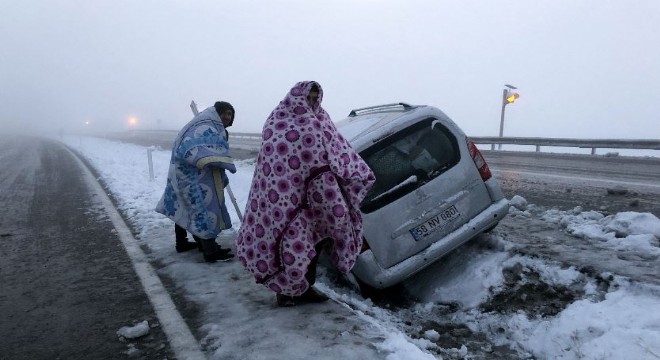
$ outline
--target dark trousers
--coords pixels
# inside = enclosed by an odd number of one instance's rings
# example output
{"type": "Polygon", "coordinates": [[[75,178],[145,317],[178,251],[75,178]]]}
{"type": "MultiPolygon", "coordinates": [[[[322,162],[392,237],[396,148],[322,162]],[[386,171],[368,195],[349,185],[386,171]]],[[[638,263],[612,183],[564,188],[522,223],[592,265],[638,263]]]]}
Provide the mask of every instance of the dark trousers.
{"type": "Polygon", "coordinates": [[[315,245],[315,250],[316,254],[311,261],[306,274],[305,273],[305,278],[308,282],[310,286],[314,285],[316,279],[317,271],[317,266],[319,258],[323,249],[326,244],[330,242],[330,239],[325,239],[315,245]]]}
{"type": "MultiPolygon", "coordinates": [[[[176,239],[177,241],[186,242],[187,240],[187,230],[179,225],[175,224],[175,233],[176,239]]],[[[204,239],[197,236],[193,234],[192,236],[195,241],[198,242],[205,240],[210,240],[208,239],[204,239]]],[[[215,239],[210,239],[213,240],[215,239]]]]}
{"type": "Polygon", "coordinates": [[[175,225],[175,234],[177,242],[186,242],[187,240],[187,230],[182,227],[176,224],[175,225]]]}
{"type": "MultiPolygon", "coordinates": [[[[218,251],[220,247],[215,241],[215,239],[204,239],[197,236],[193,234],[192,236],[196,243],[201,244],[202,251],[206,254],[211,254],[218,251]]],[[[175,224],[175,234],[177,243],[183,243],[187,242],[187,230],[179,225],[175,224]]]]}
{"type": "Polygon", "coordinates": [[[308,282],[310,287],[315,283],[316,278],[317,268],[319,254],[317,251],[317,254],[311,261],[309,265],[307,273],[306,272],[305,277],[308,282]]]}

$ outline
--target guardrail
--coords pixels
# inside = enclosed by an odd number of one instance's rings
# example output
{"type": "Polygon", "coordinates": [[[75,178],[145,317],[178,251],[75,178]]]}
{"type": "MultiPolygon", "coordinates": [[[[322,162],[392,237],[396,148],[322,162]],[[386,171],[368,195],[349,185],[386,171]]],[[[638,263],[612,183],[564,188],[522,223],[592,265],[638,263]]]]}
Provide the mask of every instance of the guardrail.
{"type": "Polygon", "coordinates": [[[564,147],[591,148],[591,154],[595,156],[597,148],[606,149],[637,149],[660,150],[660,139],[650,140],[652,139],[578,139],[556,138],[522,137],[469,137],[475,144],[491,144],[491,150],[495,150],[495,145],[509,144],[510,145],[531,145],[536,146],[536,152],[540,152],[541,146],[564,147]]]}
{"type": "Polygon", "coordinates": [[[262,136],[261,133],[248,133],[234,132],[230,132],[230,137],[242,138],[257,139],[261,139],[262,136]]]}
{"type": "MultiPolygon", "coordinates": [[[[536,147],[536,152],[540,152],[541,146],[562,147],[591,148],[591,154],[596,155],[596,149],[635,149],[660,150],[660,139],[580,139],[558,138],[522,137],[469,137],[476,144],[491,144],[491,150],[495,150],[495,145],[532,145],[536,147]]],[[[241,133],[231,132],[230,137],[249,139],[257,142],[261,142],[261,134],[257,133],[241,133]]]]}

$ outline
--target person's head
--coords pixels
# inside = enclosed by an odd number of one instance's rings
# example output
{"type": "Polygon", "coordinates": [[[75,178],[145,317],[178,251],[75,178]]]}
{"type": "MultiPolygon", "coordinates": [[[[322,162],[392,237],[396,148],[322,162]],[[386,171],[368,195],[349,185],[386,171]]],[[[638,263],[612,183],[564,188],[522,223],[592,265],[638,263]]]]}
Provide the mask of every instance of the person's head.
{"type": "Polygon", "coordinates": [[[216,111],[220,117],[223,124],[225,128],[229,127],[233,124],[235,113],[235,111],[233,107],[230,103],[222,101],[218,101],[213,105],[216,111]]]}
{"type": "Polygon", "coordinates": [[[318,103],[319,99],[319,87],[317,83],[313,83],[311,88],[307,96],[307,101],[310,107],[314,108],[317,103],[318,103]]]}

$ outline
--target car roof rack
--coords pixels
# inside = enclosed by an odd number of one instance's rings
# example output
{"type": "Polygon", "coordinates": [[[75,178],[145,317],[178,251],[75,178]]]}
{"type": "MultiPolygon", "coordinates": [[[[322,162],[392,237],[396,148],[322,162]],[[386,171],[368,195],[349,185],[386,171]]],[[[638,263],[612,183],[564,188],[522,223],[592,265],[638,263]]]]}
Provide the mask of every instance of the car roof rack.
{"type": "Polygon", "coordinates": [[[406,103],[400,102],[399,103],[395,103],[380,105],[361,108],[352,110],[349,115],[349,117],[353,117],[358,115],[358,113],[364,113],[373,112],[386,111],[391,110],[395,108],[402,108],[404,112],[410,110],[415,107],[406,103]]]}

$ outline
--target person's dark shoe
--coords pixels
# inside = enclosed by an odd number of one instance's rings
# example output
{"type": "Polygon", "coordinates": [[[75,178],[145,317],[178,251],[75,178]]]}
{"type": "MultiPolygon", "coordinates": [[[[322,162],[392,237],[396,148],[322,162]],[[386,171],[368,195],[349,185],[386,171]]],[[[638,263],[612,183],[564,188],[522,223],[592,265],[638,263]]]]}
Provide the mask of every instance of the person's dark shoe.
{"type": "Polygon", "coordinates": [[[278,306],[283,307],[289,307],[309,303],[322,303],[330,299],[326,296],[318,292],[314,289],[311,286],[306,292],[299,296],[294,297],[281,294],[276,294],[276,298],[278,306]]]}
{"type": "Polygon", "coordinates": [[[330,299],[329,298],[329,297],[317,291],[312,287],[310,286],[308,290],[299,297],[305,301],[305,302],[316,303],[324,302],[330,299]]]}
{"type": "Polygon", "coordinates": [[[298,305],[300,303],[297,301],[297,297],[293,297],[284,295],[278,293],[277,295],[276,293],[276,298],[278,306],[283,307],[289,307],[298,305]]]}
{"type": "Polygon", "coordinates": [[[223,252],[227,253],[231,252],[231,249],[229,248],[222,248],[219,246],[218,245],[218,249],[217,251],[219,252],[223,252]]]}
{"type": "Polygon", "coordinates": [[[198,244],[196,242],[182,241],[177,241],[176,246],[176,251],[179,253],[187,251],[194,249],[199,248],[198,244]]]}
{"type": "MultiPolygon", "coordinates": [[[[217,250],[218,252],[222,252],[227,253],[231,252],[231,249],[227,248],[222,248],[219,246],[218,245],[217,250]]],[[[203,252],[203,250],[201,246],[198,247],[200,252],[203,252]]]]}
{"type": "MultiPolygon", "coordinates": [[[[207,241],[206,246],[210,248],[207,250],[214,251],[220,251],[229,252],[232,250],[223,248],[213,240],[205,240],[207,241]]],[[[203,245],[201,241],[197,240],[195,240],[198,245],[198,248],[199,252],[203,252],[203,245]]]]}
{"type": "Polygon", "coordinates": [[[222,261],[220,262],[228,261],[234,258],[234,255],[229,253],[230,249],[227,249],[229,251],[223,251],[226,249],[221,249],[211,254],[203,254],[205,262],[212,263],[216,262],[217,261],[222,261]]]}

